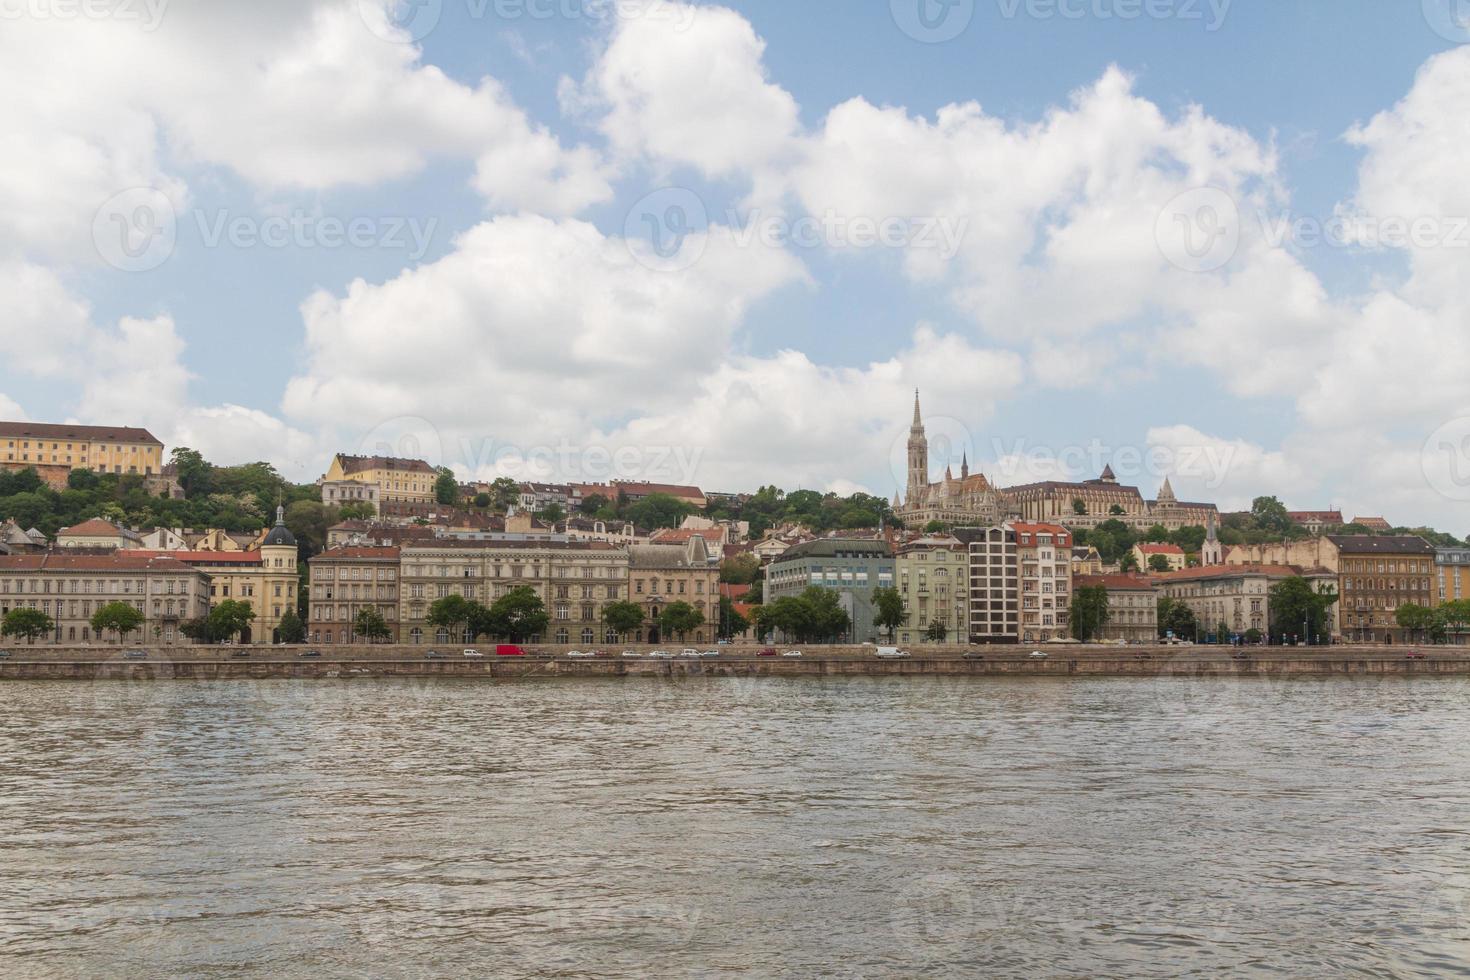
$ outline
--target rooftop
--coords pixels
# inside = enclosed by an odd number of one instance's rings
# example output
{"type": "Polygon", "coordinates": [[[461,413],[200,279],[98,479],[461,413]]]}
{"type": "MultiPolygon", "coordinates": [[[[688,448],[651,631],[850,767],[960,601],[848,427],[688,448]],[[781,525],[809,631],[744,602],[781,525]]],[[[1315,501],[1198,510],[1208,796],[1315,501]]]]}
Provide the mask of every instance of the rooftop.
{"type": "Polygon", "coordinates": [[[113,553],[79,555],[62,552],[0,556],[0,573],[21,571],[128,572],[162,571],[167,572],[194,572],[192,567],[168,555],[136,551],[122,551],[113,553]]]}
{"type": "Polygon", "coordinates": [[[804,558],[828,558],[845,557],[868,558],[890,558],[891,554],[887,541],[872,539],[821,538],[794,545],[775,558],[774,562],[780,564],[804,558]]]}
{"type": "Polygon", "coordinates": [[[1342,552],[1357,554],[1379,554],[1434,555],[1435,548],[1422,538],[1411,535],[1385,536],[1361,535],[1330,535],[1326,537],[1342,552]]]}
{"type": "Polygon", "coordinates": [[[345,454],[338,454],[344,473],[349,474],[382,469],[418,472],[426,474],[434,474],[435,470],[425,461],[384,456],[357,456],[345,454]]]}

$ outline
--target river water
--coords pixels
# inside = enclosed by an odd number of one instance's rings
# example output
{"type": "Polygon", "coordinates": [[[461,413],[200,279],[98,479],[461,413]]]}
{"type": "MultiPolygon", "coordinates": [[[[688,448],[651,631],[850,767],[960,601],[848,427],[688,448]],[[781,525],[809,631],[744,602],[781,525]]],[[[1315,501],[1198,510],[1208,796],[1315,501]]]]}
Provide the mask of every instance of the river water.
{"type": "Polygon", "coordinates": [[[10,683],[0,689],[0,974],[7,977],[646,976],[1470,976],[1470,683],[1459,679],[1245,681],[916,678],[628,680],[502,682],[440,680],[10,683]]]}

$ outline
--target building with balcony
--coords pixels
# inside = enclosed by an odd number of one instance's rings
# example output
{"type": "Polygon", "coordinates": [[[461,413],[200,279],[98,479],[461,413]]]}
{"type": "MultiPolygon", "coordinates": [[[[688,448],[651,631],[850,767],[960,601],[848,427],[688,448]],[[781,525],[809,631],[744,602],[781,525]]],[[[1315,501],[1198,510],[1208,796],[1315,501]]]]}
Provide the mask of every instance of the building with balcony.
{"type": "Polygon", "coordinates": [[[950,534],[919,538],[900,546],[895,557],[896,587],[903,600],[906,619],[898,631],[898,643],[907,644],[966,643],[968,636],[969,573],[966,545],[950,534]]]}
{"type": "Polygon", "coordinates": [[[324,644],[366,642],[357,636],[356,619],[364,608],[374,608],[383,618],[390,632],[387,642],[398,642],[400,548],[394,547],[343,547],[322,552],[310,559],[308,637],[311,642],[324,644]]]}

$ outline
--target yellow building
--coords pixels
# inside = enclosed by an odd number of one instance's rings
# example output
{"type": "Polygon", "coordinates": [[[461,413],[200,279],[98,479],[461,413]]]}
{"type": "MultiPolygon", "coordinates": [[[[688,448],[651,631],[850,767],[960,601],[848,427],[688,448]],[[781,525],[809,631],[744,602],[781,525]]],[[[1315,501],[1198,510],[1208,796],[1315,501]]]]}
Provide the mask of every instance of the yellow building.
{"type": "Polygon", "coordinates": [[[896,587],[902,599],[907,618],[899,628],[897,639],[900,644],[965,643],[967,639],[969,585],[967,546],[956,538],[947,535],[921,538],[900,546],[896,558],[896,587]],[[944,639],[931,639],[929,631],[935,622],[943,625],[944,639]]]}
{"type": "Polygon", "coordinates": [[[159,475],[163,466],[163,444],[143,428],[16,422],[0,422],[0,463],[11,472],[33,466],[52,485],[65,485],[66,476],[73,468],[91,469],[100,473],[159,475]]]}
{"type": "Polygon", "coordinates": [[[354,456],[340,453],[335,456],[323,480],[324,485],[350,481],[376,485],[378,489],[378,500],[383,502],[430,503],[434,502],[434,485],[437,475],[433,467],[424,461],[378,456],[354,456]]]}
{"type": "Polygon", "coordinates": [[[243,601],[250,604],[256,615],[252,624],[240,637],[242,643],[271,643],[280,640],[277,631],[286,611],[296,611],[298,578],[296,540],[284,524],[284,508],[278,506],[276,523],[261,541],[259,549],[243,551],[207,551],[139,552],[139,554],[163,554],[209,574],[209,608],[227,600],[243,601]]]}

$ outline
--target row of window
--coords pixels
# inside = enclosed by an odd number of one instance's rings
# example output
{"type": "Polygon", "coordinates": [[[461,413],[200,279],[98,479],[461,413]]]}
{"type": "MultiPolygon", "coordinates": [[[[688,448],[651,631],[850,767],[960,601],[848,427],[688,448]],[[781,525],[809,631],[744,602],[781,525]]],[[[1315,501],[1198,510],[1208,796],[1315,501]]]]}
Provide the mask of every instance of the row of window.
{"type": "Polygon", "coordinates": [[[82,579],[57,579],[45,577],[26,579],[0,579],[0,594],[48,594],[53,592],[52,583],[56,583],[55,593],[88,594],[148,594],[150,581],[154,587],[151,591],[155,594],[188,594],[188,580],[82,579]]]}

